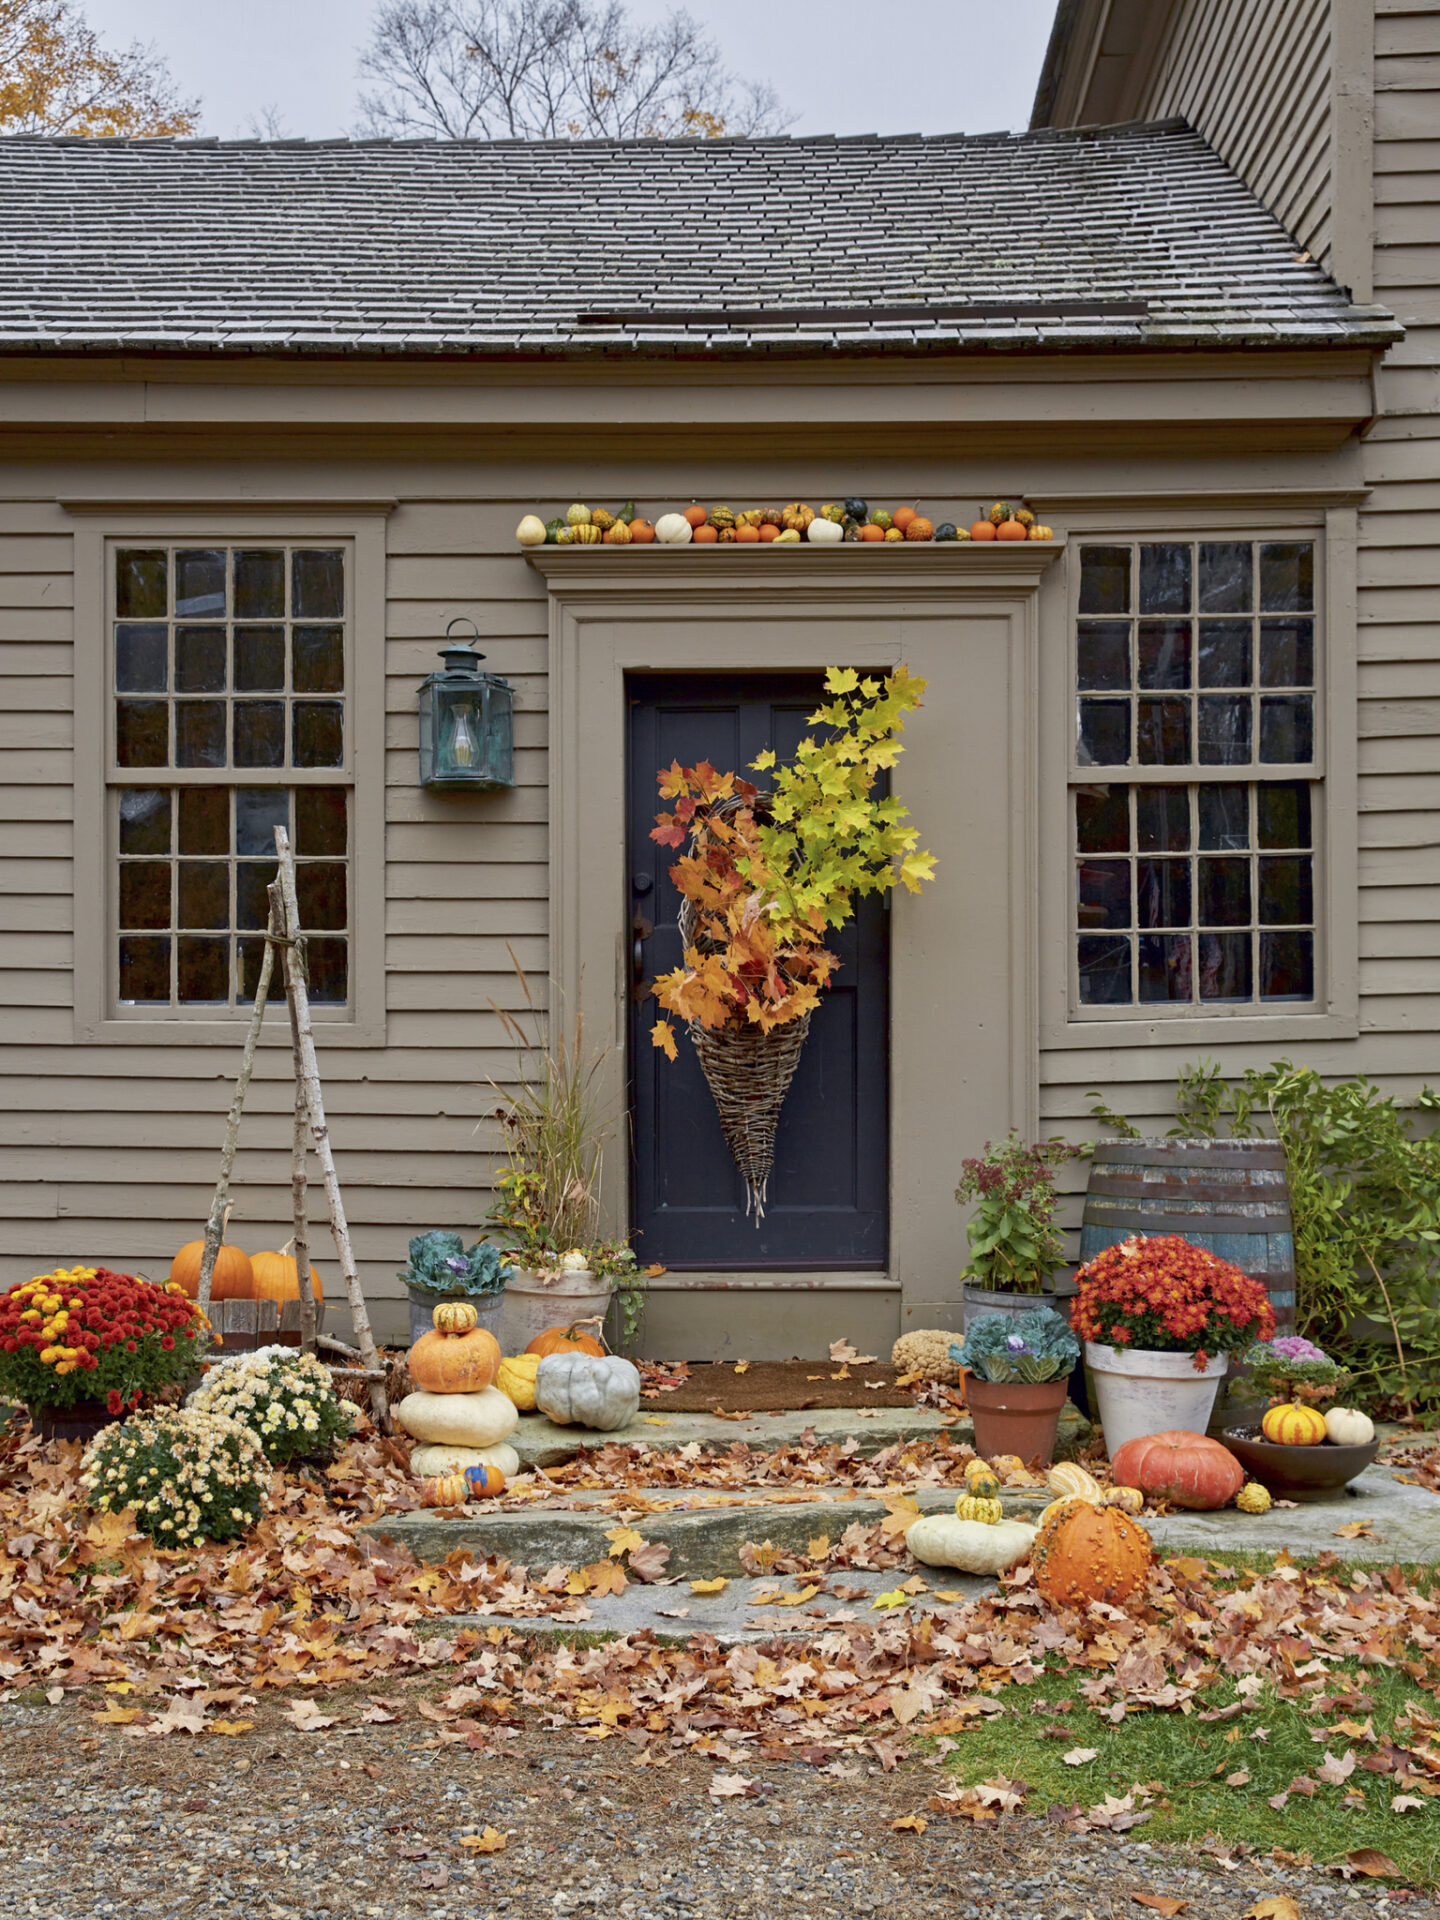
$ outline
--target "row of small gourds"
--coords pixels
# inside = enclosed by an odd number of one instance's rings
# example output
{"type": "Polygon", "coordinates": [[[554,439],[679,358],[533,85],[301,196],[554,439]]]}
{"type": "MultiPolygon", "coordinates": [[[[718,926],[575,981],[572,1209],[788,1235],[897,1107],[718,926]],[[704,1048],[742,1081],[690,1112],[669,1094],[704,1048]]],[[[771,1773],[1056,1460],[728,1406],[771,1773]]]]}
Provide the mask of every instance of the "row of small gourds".
{"type": "Polygon", "coordinates": [[[411,1472],[422,1479],[422,1503],[441,1507],[498,1495],[520,1468],[519,1456],[508,1442],[522,1411],[539,1410],[557,1425],[575,1424],[609,1432],[627,1425],[638,1410],[641,1377],[631,1361],[606,1353],[600,1341],[577,1326],[548,1328],[530,1342],[524,1353],[505,1357],[494,1335],[479,1326],[475,1306],[463,1301],[443,1301],[432,1310],[433,1327],[412,1345],[406,1360],[414,1388],[394,1409],[395,1422],[418,1443],[411,1456],[411,1472]]]}
{"type": "Polygon", "coordinates": [[[1028,508],[997,501],[967,528],[946,520],[937,523],[914,507],[872,511],[865,500],[853,496],[817,509],[796,501],[784,507],[735,511],[727,506],[706,507],[698,504],[648,520],[629,502],[615,512],[573,503],[564,515],[544,520],[537,514],[524,515],[515,532],[520,546],[560,545],[809,544],[1053,540],[1053,528],[1039,523],[1028,508]]]}

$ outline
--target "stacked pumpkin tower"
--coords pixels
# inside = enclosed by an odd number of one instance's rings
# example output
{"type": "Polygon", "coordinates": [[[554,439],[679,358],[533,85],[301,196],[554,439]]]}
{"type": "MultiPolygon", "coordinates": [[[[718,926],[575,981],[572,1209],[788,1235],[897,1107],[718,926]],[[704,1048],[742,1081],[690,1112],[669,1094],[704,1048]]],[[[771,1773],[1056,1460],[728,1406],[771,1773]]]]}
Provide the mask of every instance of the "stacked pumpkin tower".
{"type": "Polygon", "coordinates": [[[432,1310],[433,1327],[410,1348],[407,1365],[415,1388],[393,1410],[397,1423],[418,1442],[411,1459],[411,1472],[425,1479],[425,1504],[444,1506],[462,1504],[471,1496],[488,1497],[500,1493],[519,1469],[519,1456],[506,1441],[519,1422],[516,1402],[496,1385],[502,1364],[501,1346],[492,1334],[479,1326],[476,1310],[468,1301],[443,1301],[432,1310]]]}

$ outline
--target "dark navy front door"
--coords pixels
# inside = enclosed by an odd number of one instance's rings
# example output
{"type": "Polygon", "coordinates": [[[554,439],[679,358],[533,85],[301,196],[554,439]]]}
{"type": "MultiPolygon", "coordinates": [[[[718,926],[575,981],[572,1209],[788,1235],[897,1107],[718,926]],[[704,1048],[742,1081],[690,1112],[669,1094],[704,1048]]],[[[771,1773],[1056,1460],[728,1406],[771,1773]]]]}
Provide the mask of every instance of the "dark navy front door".
{"type": "Polygon", "coordinates": [[[634,990],[630,1009],[631,1217],[641,1263],[662,1262],[669,1268],[878,1269],[886,1265],[888,1240],[888,903],[872,895],[846,928],[827,937],[842,964],[821,999],[782,1113],[765,1217],[758,1227],[745,1211],[743,1186],[724,1141],[711,1095],[681,1023],[676,1022],[680,1058],[672,1065],[651,1042],[658,1004],[645,989],[683,959],[677,924],[679,897],[667,874],[676,854],[648,838],[658,809],[656,770],[702,760],[760,782],[749,765],[766,746],[785,759],[813,728],[808,723],[821,697],[821,679],[813,674],[631,677],[629,693],[628,874],[634,990]]]}

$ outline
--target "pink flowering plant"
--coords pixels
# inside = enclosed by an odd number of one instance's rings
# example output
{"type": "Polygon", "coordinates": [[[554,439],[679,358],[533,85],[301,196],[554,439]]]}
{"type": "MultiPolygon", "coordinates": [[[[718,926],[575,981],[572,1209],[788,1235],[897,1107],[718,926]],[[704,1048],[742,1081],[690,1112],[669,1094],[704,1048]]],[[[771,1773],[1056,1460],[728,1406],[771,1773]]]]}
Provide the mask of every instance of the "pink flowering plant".
{"type": "Polygon", "coordinates": [[[1253,1345],[1243,1354],[1243,1361],[1256,1387],[1276,1399],[1298,1400],[1319,1403],[1331,1400],[1351,1382],[1353,1375],[1307,1339],[1298,1335],[1287,1335],[1253,1345]]]}
{"type": "Polygon", "coordinates": [[[956,1202],[976,1204],[966,1228],[971,1257],[961,1276],[993,1290],[1039,1293],[1048,1277],[1064,1263],[1064,1245],[1053,1219],[1058,1205],[1053,1169],[1071,1156],[1069,1143],[1058,1140],[1026,1144],[1013,1130],[1002,1142],[987,1142],[982,1156],[964,1159],[956,1202]]]}

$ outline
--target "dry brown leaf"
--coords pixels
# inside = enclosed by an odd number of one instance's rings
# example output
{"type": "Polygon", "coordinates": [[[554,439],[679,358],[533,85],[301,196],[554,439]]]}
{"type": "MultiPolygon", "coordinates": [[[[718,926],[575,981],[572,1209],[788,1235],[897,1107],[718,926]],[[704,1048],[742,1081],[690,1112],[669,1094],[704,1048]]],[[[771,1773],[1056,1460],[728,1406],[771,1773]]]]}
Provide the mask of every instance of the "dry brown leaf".
{"type": "Polygon", "coordinates": [[[757,1783],[736,1772],[731,1773],[718,1773],[712,1778],[709,1788],[710,1796],[718,1799],[750,1796],[758,1792],[757,1783]]]}
{"type": "Polygon", "coordinates": [[[1344,1524],[1333,1530],[1333,1537],[1356,1539],[1362,1538],[1377,1539],[1381,1537],[1375,1533],[1373,1523],[1368,1520],[1361,1520],[1344,1524]]]}
{"type": "Polygon", "coordinates": [[[470,1851],[485,1854],[496,1854],[504,1851],[507,1844],[507,1834],[487,1825],[479,1835],[469,1834],[460,1836],[460,1845],[470,1851]]]}
{"type": "Polygon", "coordinates": [[[1356,1765],[1356,1757],[1353,1749],[1348,1749],[1343,1757],[1338,1759],[1327,1753],[1322,1763],[1313,1770],[1315,1778],[1327,1784],[1343,1784],[1354,1770],[1356,1765]]]}
{"type": "Polygon", "coordinates": [[[1347,1852],[1345,1864],[1354,1872],[1365,1877],[1384,1878],[1403,1878],[1402,1871],[1387,1854],[1377,1849],[1366,1847],[1347,1852]]]}
{"type": "Polygon", "coordinates": [[[1293,1898],[1284,1894],[1257,1899],[1241,1916],[1241,1920],[1304,1920],[1301,1910],[1293,1898]]]}
{"type": "Polygon", "coordinates": [[[918,1835],[923,1835],[929,1823],[922,1814],[912,1813],[893,1819],[890,1824],[891,1831],[897,1832],[910,1831],[918,1835]]]}
{"type": "Polygon", "coordinates": [[[1186,1910],[1190,1904],[1187,1900],[1168,1896],[1140,1893],[1132,1893],[1130,1897],[1133,1903],[1152,1910],[1166,1916],[1175,1916],[1186,1910]]]}
{"type": "Polygon", "coordinates": [[[1062,1758],[1064,1764],[1071,1766],[1078,1766],[1086,1764],[1097,1757],[1098,1750],[1082,1747],[1076,1747],[1067,1752],[1062,1758]]]}

